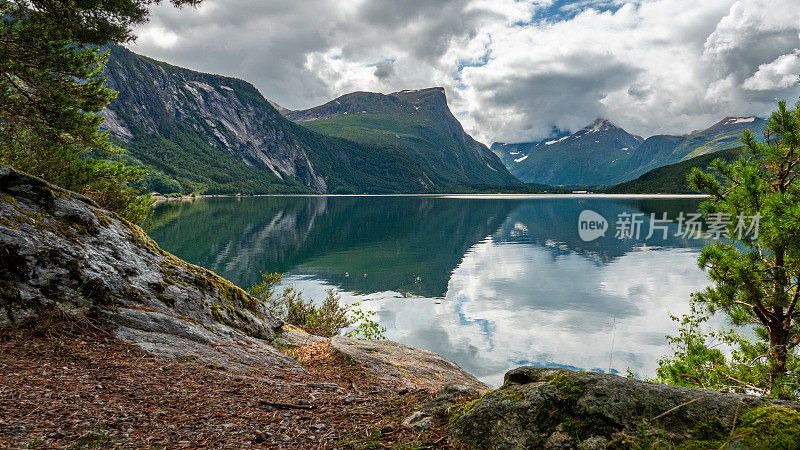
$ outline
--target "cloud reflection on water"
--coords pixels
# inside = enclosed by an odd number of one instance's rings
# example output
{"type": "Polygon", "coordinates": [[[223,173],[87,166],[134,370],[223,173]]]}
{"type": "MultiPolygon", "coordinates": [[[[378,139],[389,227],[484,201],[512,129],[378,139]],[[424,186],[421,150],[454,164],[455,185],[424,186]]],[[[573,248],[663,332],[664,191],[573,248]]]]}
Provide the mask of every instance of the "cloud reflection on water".
{"type": "MultiPolygon", "coordinates": [[[[472,247],[452,274],[445,299],[407,298],[391,292],[376,293],[365,296],[344,295],[347,300],[359,299],[365,307],[377,311],[390,339],[431,350],[456,361],[466,369],[491,385],[501,382],[504,372],[520,364],[567,366],[591,370],[608,370],[613,340],[612,370],[624,373],[628,367],[639,375],[652,376],[659,358],[669,349],[663,336],[676,330],[668,315],[687,313],[689,295],[706,285],[706,275],[696,267],[697,249],[667,249],[632,251],[600,266],[589,257],[573,253],[555,256],[544,247],[518,243],[504,244],[489,238],[472,247]]],[[[310,294],[320,289],[317,281],[304,277],[295,277],[290,280],[310,294]]]]}

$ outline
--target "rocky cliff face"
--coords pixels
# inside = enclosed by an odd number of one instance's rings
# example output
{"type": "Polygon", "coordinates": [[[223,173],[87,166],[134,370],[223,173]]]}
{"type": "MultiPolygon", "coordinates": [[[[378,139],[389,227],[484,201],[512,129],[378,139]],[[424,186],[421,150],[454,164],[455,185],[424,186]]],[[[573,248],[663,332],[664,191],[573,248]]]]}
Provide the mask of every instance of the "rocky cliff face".
{"type": "Polygon", "coordinates": [[[313,191],[326,192],[326,182],[309,160],[308,148],[297,140],[283,118],[260,94],[252,85],[241,80],[200,73],[175,67],[139,56],[123,48],[114,46],[106,70],[109,87],[119,92],[117,98],[108,106],[106,126],[114,136],[129,141],[136,133],[171,137],[182,131],[193,131],[201,135],[210,145],[223,150],[244,164],[259,168],[281,179],[296,179],[313,191]]]}
{"type": "Polygon", "coordinates": [[[134,164],[141,164],[153,172],[145,183],[149,189],[167,193],[179,188],[181,192],[265,194],[306,192],[325,193],[410,193],[454,190],[473,185],[520,186],[492,152],[466,134],[447,106],[443,89],[436,88],[390,94],[353,93],[312,110],[295,112],[274,105],[262,96],[254,86],[242,80],[192,71],[137,55],[122,47],[112,46],[106,70],[108,86],[120,93],[105,110],[105,126],[134,164]],[[352,128],[346,123],[334,126],[333,132],[298,125],[284,117],[282,113],[298,120],[367,118],[372,113],[379,114],[378,129],[352,128]]]}
{"type": "Polygon", "coordinates": [[[264,194],[308,192],[327,193],[423,192],[432,188],[421,166],[396,150],[363,145],[343,139],[319,135],[287,120],[250,84],[242,80],[192,71],[137,55],[122,47],[112,46],[106,71],[108,85],[120,93],[104,111],[106,118],[104,126],[128,153],[127,157],[153,171],[160,184],[173,187],[177,183],[183,192],[264,194]]]}
{"type": "Polygon", "coordinates": [[[277,351],[271,344],[277,340],[282,346],[293,347],[320,344],[344,358],[392,385],[416,389],[436,390],[449,382],[456,381],[481,389],[486,386],[452,362],[432,353],[387,341],[375,342],[354,340],[338,336],[330,340],[310,335],[283,325],[260,301],[208,270],[187,263],[164,251],[140,228],[99,207],[90,199],[5,167],[0,167],[0,328],[59,317],[70,320],[89,317],[107,326],[118,338],[135,344],[153,354],[184,361],[196,361],[234,371],[268,373],[286,371],[303,372],[302,367],[294,360],[277,351]]]}

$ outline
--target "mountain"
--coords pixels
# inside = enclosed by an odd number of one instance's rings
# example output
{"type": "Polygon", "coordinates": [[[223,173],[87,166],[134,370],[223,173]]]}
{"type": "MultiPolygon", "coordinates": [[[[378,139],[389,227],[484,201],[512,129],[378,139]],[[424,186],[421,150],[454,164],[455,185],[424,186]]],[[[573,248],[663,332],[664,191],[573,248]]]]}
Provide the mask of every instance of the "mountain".
{"type": "Polygon", "coordinates": [[[344,95],[320,106],[305,110],[286,112],[286,117],[318,133],[348,139],[362,144],[400,151],[425,169],[426,176],[436,185],[523,186],[520,182],[509,172],[497,156],[484,145],[476,141],[465,132],[448,107],[444,89],[440,87],[418,90],[409,90],[386,94],[367,92],[356,92],[344,95]]]}
{"type": "Polygon", "coordinates": [[[496,143],[492,145],[492,150],[499,155],[511,172],[523,181],[555,185],[580,185],[595,186],[612,185],[634,179],[655,168],[676,163],[692,157],[741,146],[740,138],[744,129],[750,129],[758,136],[765,123],[764,119],[751,117],[727,117],[708,128],[680,136],[666,135],[655,135],[644,140],[627,132],[605,119],[598,119],[590,125],[574,134],[536,142],[514,144],[496,143]]]}
{"type": "Polygon", "coordinates": [[[508,165],[511,172],[525,182],[530,182],[555,185],[594,185],[613,184],[621,170],[617,168],[642,144],[643,138],[631,134],[606,119],[597,119],[590,125],[569,136],[534,143],[512,144],[496,144],[491,147],[495,152],[508,155],[504,159],[513,161],[508,165]]]}
{"type": "Polygon", "coordinates": [[[744,154],[743,149],[739,147],[700,155],[677,163],[656,168],[647,172],[636,179],[616,185],[605,191],[606,193],[619,194],[652,194],[656,193],[671,194],[687,194],[698,193],[688,186],[688,176],[693,168],[696,167],[704,170],[708,169],[712,161],[718,158],[730,163],[744,154]]]}
{"type": "Polygon", "coordinates": [[[754,133],[757,139],[763,140],[761,132],[766,123],[765,119],[752,116],[748,117],[727,117],[707,129],[690,133],[681,145],[677,147],[673,153],[674,157],[681,156],[682,161],[697,156],[722,150],[742,146],[740,139],[744,130],[749,129],[754,133]]]}
{"type": "Polygon", "coordinates": [[[106,120],[104,124],[117,144],[128,150],[125,159],[150,169],[146,188],[162,192],[242,193],[248,194],[292,192],[350,193],[432,192],[446,187],[429,179],[430,169],[400,149],[361,144],[340,138],[322,135],[288,120],[250,84],[242,80],[192,71],[138,55],[122,47],[113,46],[106,70],[108,85],[120,93],[105,110],[106,120]]]}

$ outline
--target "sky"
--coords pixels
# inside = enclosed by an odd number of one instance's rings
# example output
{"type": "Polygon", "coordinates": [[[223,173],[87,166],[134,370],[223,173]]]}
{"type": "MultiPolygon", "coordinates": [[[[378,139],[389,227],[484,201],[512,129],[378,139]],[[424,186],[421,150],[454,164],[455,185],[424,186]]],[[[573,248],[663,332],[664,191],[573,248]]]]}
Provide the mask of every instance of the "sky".
{"type": "Polygon", "coordinates": [[[797,101],[800,96],[800,1],[794,0],[356,0],[205,0],[201,7],[176,9],[167,4],[153,7],[150,22],[136,29],[137,40],[128,47],[136,52],[194,70],[241,78],[254,84],[265,97],[289,109],[307,109],[352,91],[390,92],[443,85],[451,109],[471,135],[483,143],[539,141],[559,131],[576,131],[601,116],[632,132],[646,137],[656,134],[681,134],[709,126],[726,116],[768,115],[780,100],[797,101]]]}

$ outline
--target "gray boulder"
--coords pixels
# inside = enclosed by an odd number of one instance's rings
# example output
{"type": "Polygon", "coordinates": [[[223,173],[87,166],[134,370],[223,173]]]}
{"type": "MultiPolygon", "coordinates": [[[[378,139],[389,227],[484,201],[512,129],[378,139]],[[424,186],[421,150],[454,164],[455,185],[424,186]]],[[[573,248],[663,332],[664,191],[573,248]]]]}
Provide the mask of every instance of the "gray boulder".
{"type": "Polygon", "coordinates": [[[690,448],[719,448],[721,442],[739,448],[750,448],[735,435],[728,438],[746,414],[760,407],[774,405],[794,410],[800,409],[800,405],[752,396],[671,386],[629,379],[614,375],[532,367],[520,367],[507,373],[502,387],[486,395],[469,407],[448,426],[449,439],[457,446],[468,448],[628,448],[659,443],[666,449],[682,443],[694,442],[697,446],[690,448]]]}
{"type": "Polygon", "coordinates": [[[436,391],[451,383],[456,383],[483,392],[488,390],[487,386],[465,371],[455,363],[435,353],[426,350],[410,347],[391,341],[371,341],[351,339],[343,336],[336,336],[330,339],[329,350],[333,353],[357,363],[365,370],[375,374],[382,379],[403,384],[410,388],[436,391]]]}
{"type": "Polygon", "coordinates": [[[5,167],[0,167],[0,327],[37,320],[44,315],[68,317],[86,315],[105,321],[119,337],[161,355],[203,361],[228,368],[279,367],[302,370],[294,361],[281,355],[269,344],[282,327],[282,322],[274,317],[263,304],[239,288],[210,271],[187,263],[164,251],[137,226],[99,207],[90,199],[5,167]]]}

